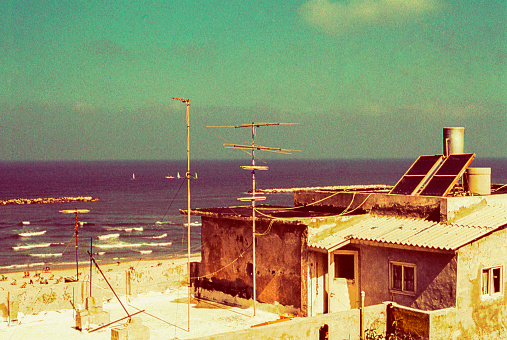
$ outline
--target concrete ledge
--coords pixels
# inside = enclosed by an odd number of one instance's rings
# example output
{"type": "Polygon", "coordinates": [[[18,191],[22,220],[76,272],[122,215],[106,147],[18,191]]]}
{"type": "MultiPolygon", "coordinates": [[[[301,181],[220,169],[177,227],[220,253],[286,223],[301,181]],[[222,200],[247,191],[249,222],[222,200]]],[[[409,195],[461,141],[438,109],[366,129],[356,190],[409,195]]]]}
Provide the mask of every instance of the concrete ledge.
{"type": "Polygon", "coordinates": [[[150,340],[150,331],[149,327],[142,325],[141,318],[139,317],[132,317],[130,321],[125,324],[121,326],[115,327],[111,329],[111,340],[150,340]]]}

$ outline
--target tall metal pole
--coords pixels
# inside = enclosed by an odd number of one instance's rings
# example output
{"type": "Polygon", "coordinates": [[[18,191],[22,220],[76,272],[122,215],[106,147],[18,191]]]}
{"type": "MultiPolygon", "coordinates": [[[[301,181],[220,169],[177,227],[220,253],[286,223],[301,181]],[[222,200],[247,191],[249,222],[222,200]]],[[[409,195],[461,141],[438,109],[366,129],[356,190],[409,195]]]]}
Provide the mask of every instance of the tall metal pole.
{"type": "Polygon", "coordinates": [[[254,317],[256,314],[256,239],[255,234],[256,230],[255,223],[255,187],[256,189],[255,182],[255,147],[254,149],[255,141],[255,126],[252,122],[252,169],[253,167],[252,174],[252,229],[253,229],[252,233],[253,239],[252,243],[253,251],[253,307],[254,317]]]}
{"type": "MultiPolygon", "coordinates": [[[[92,262],[90,258],[90,279],[89,288],[90,286],[89,293],[90,298],[92,295],[92,262]]],[[[90,241],[90,254],[93,254],[93,239],[91,236],[90,241]]]]}
{"type": "Polygon", "coordinates": [[[186,175],[187,179],[187,226],[188,230],[187,235],[188,260],[188,266],[187,270],[188,276],[188,329],[190,332],[190,284],[191,286],[190,279],[190,235],[191,225],[190,196],[190,145],[189,114],[189,99],[186,102],[186,112],[187,134],[187,171],[186,175]]]}
{"type": "Polygon", "coordinates": [[[186,174],[187,182],[187,226],[188,230],[187,235],[188,261],[187,265],[188,281],[188,331],[190,331],[190,292],[191,288],[190,277],[190,250],[191,252],[190,243],[190,222],[191,218],[190,203],[190,145],[189,112],[189,103],[190,99],[185,99],[174,97],[171,98],[185,103],[186,103],[186,113],[187,135],[187,170],[186,174]]]}
{"type": "Polygon", "coordinates": [[[237,126],[207,126],[210,127],[225,127],[238,128],[251,127],[252,139],[251,145],[242,145],[232,144],[228,142],[223,147],[230,148],[251,149],[252,161],[252,166],[242,166],[240,167],[246,170],[252,170],[252,197],[247,197],[237,198],[241,201],[251,201],[252,207],[252,248],[253,246],[252,254],[253,274],[252,278],[253,288],[253,315],[256,316],[256,300],[257,296],[256,287],[256,229],[255,222],[256,218],[255,207],[255,201],[260,200],[265,200],[266,197],[256,195],[255,170],[268,170],[268,166],[255,166],[255,149],[280,153],[289,154],[293,151],[300,151],[298,150],[292,150],[259,146],[255,145],[255,141],[256,127],[275,125],[294,125],[294,123],[257,123],[253,122],[250,124],[244,124],[237,126]]]}
{"type": "Polygon", "coordinates": [[[75,245],[76,251],[76,270],[77,274],[76,277],[77,281],[79,281],[79,277],[78,252],[78,221],[77,217],[78,213],[77,207],[76,206],[75,213],[75,227],[76,243],[76,247],[75,245]]]}
{"type": "Polygon", "coordinates": [[[59,211],[60,213],[69,214],[75,214],[75,225],[76,245],[75,244],[76,252],[76,280],[79,281],[79,274],[78,253],[78,221],[77,217],[78,213],[87,213],[90,211],[87,209],[77,209],[77,206],[75,209],[71,210],[63,210],[59,211]]]}

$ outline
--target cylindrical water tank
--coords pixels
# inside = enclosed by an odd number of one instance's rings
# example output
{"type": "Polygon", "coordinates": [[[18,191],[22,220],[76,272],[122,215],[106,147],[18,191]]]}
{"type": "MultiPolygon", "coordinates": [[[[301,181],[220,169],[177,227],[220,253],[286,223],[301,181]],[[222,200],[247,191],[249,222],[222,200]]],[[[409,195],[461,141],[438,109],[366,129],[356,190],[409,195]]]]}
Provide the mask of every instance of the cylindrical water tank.
{"type": "Polygon", "coordinates": [[[477,167],[475,168],[469,168],[466,170],[465,181],[465,189],[475,195],[491,195],[491,168],[485,167],[477,167]]]}
{"type": "Polygon", "coordinates": [[[464,154],[464,127],[448,127],[443,129],[443,153],[445,157],[452,154],[464,154]]]}

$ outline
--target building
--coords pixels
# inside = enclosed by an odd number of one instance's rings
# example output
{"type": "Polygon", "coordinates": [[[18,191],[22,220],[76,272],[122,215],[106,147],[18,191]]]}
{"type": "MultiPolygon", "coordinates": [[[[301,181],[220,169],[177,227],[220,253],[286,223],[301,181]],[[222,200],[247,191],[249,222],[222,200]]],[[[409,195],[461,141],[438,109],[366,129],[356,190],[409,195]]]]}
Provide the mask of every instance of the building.
{"type": "MultiPolygon", "coordinates": [[[[425,312],[440,311],[438,322],[432,319],[433,335],[425,338],[449,337],[460,338],[492,338],[507,334],[507,301],[504,269],[507,265],[507,187],[480,181],[479,187],[473,185],[475,172],[483,175],[481,168],[467,168],[475,154],[460,154],[420,156],[394,188],[380,186],[331,189],[320,188],[296,191],[294,195],[295,207],[260,206],[256,208],[256,247],[255,266],[257,304],[304,316],[338,312],[360,307],[363,293],[365,307],[388,302],[417,311],[425,312]],[[457,183],[464,174],[467,179],[463,185],[457,183]]],[[[191,210],[193,214],[201,217],[201,262],[193,266],[192,283],[196,296],[236,305],[251,305],[253,296],[252,207],[227,207],[191,210]]]]}

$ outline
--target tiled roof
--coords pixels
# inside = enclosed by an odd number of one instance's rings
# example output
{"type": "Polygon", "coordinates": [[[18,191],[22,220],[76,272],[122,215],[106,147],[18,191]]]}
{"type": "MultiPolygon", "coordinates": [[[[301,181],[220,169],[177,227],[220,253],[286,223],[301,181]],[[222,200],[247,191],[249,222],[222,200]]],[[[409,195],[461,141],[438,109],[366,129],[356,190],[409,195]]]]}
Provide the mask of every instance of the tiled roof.
{"type": "Polygon", "coordinates": [[[477,239],[498,228],[507,224],[507,209],[503,207],[497,207],[488,205],[474,210],[466,216],[459,218],[447,224],[412,218],[403,218],[367,215],[334,217],[320,220],[312,219],[309,225],[309,246],[327,250],[334,248],[351,240],[359,240],[443,250],[455,250],[477,239]]]}

